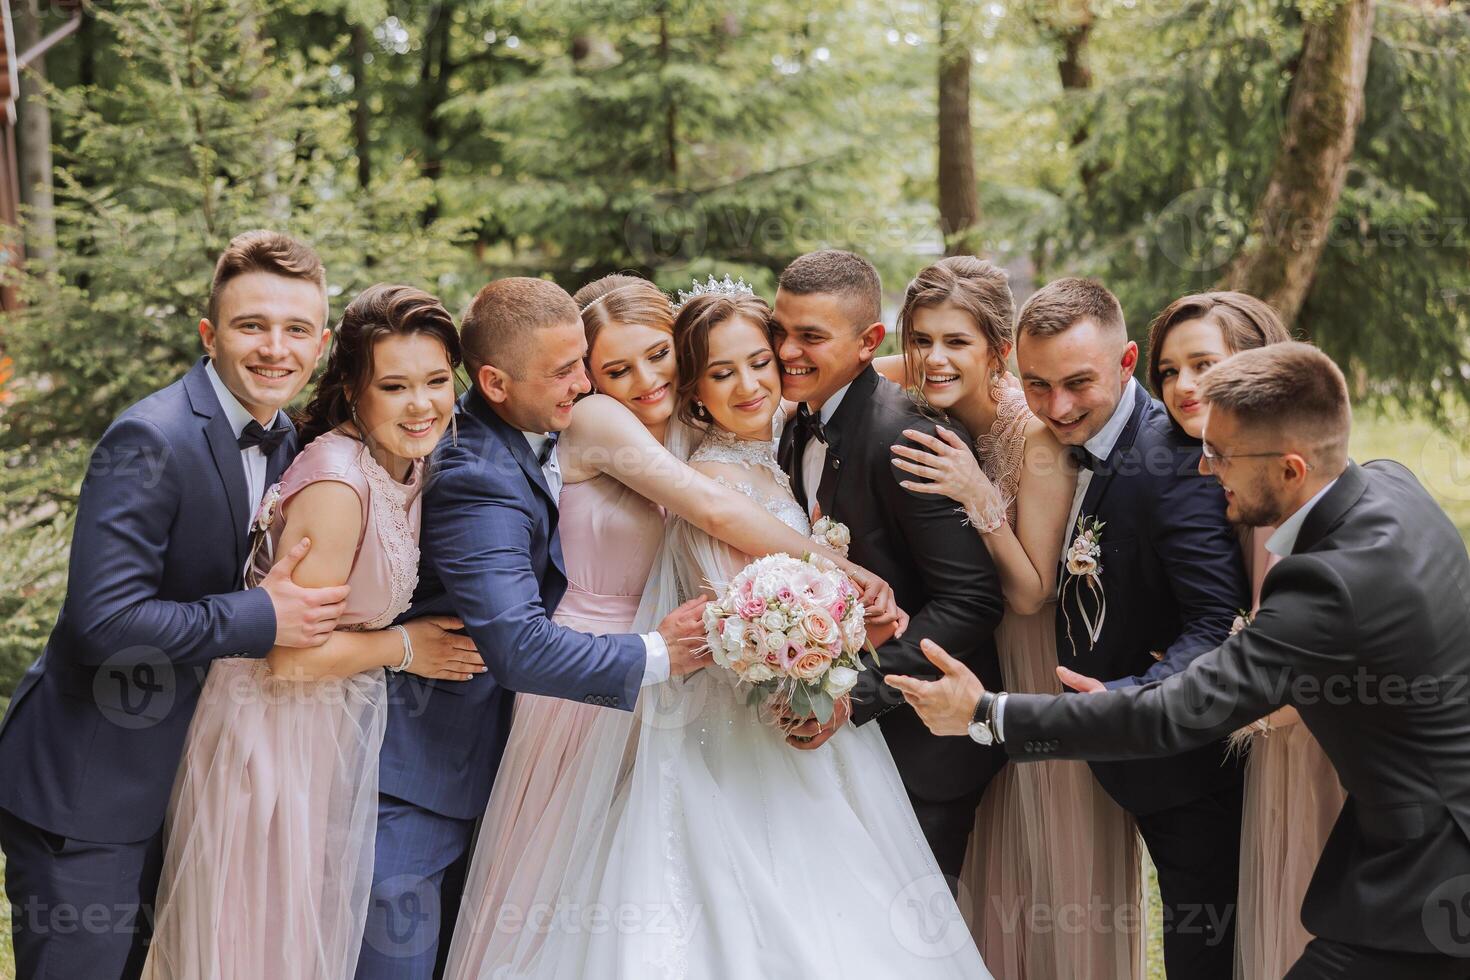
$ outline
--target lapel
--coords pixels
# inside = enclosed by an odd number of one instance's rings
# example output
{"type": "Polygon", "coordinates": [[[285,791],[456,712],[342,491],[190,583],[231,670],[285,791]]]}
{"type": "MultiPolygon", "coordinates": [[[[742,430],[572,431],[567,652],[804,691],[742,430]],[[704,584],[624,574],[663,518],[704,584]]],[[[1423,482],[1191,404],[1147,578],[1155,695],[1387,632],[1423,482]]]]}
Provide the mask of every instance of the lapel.
{"type": "Polygon", "coordinates": [[[878,383],[878,375],[870,363],[851,383],[837,408],[824,428],[828,443],[822,477],[816,493],[817,504],[823,515],[838,520],[834,511],[838,479],[844,456],[844,442],[861,438],[861,433],[856,431],[862,420],[864,410],[871,399],[878,383]]]}
{"type": "Polygon", "coordinates": [[[1299,531],[1293,554],[1300,554],[1309,550],[1319,543],[1341,520],[1345,514],[1362,496],[1366,489],[1366,480],[1363,469],[1355,462],[1349,461],[1348,466],[1331,489],[1309,512],[1299,531]]]}
{"type": "MultiPolygon", "coordinates": [[[[1139,384],[1134,393],[1135,403],[1132,411],[1111,452],[1106,460],[1097,464],[1083,498],[1078,516],[1096,515],[1103,499],[1127,454],[1131,453],[1150,401],[1148,393],[1139,384]]],[[[1067,531],[1069,542],[1075,531],[1075,526],[1067,531]]]]}
{"type": "Polygon", "coordinates": [[[248,491],[243,462],[235,435],[205,372],[206,358],[201,358],[182,380],[194,414],[206,420],[203,427],[219,476],[225,488],[234,534],[236,568],[242,568],[246,553],[249,524],[252,516],[249,512],[248,491]]]}
{"type": "MultiPolygon", "coordinates": [[[[500,445],[516,462],[533,488],[539,492],[547,506],[549,526],[549,544],[552,560],[559,571],[565,576],[564,563],[558,533],[559,503],[550,490],[543,473],[523,433],[502,419],[479,394],[478,389],[473,387],[460,398],[460,408],[484,424],[491,432],[500,445]]],[[[493,443],[486,449],[493,451],[493,443]]]]}

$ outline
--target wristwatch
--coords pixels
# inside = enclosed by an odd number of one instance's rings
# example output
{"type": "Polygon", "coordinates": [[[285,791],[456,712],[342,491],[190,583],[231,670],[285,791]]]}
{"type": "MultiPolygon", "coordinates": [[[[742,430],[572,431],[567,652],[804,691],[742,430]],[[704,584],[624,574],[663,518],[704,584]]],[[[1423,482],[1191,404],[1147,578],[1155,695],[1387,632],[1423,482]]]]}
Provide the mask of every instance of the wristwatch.
{"type": "Polygon", "coordinates": [[[994,709],[998,696],[995,692],[983,691],[977,704],[972,721],[968,727],[969,737],[978,744],[989,747],[998,741],[994,723],[994,709]]]}

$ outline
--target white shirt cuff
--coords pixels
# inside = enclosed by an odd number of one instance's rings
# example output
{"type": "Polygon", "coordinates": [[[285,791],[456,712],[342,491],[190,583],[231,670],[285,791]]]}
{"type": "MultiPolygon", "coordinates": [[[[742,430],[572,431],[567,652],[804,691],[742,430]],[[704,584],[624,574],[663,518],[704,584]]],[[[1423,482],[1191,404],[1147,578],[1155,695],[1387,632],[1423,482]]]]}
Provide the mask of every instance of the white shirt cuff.
{"type": "Polygon", "coordinates": [[[1002,693],[997,695],[995,707],[995,736],[998,742],[1004,742],[1003,716],[1007,694],[1002,693]]]}
{"type": "Polygon", "coordinates": [[[646,658],[641,687],[645,687],[667,681],[670,675],[670,658],[665,640],[659,632],[654,631],[642,636],[645,647],[646,658]]]}

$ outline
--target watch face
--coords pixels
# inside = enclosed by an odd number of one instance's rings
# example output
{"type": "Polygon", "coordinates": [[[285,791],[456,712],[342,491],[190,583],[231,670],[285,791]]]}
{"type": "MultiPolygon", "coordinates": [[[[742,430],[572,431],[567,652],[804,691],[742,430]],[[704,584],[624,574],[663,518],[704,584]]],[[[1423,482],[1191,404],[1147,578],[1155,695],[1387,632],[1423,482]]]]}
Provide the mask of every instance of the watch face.
{"type": "Polygon", "coordinates": [[[991,745],[994,740],[993,735],[988,725],[983,722],[970,723],[968,730],[972,740],[982,745],[987,746],[991,745]]]}

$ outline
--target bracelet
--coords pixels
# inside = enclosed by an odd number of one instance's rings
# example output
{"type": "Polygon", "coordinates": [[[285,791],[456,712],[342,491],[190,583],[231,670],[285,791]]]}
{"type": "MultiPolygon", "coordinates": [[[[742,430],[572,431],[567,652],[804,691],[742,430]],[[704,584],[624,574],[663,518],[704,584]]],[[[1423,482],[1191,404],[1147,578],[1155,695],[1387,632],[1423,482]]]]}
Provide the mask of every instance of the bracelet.
{"type": "Polygon", "coordinates": [[[999,530],[1007,521],[1006,509],[1002,506],[997,507],[993,506],[978,514],[970,509],[964,509],[965,517],[978,533],[982,535],[993,533],[999,530]]]}
{"type": "Polygon", "coordinates": [[[401,672],[409,667],[413,661],[414,653],[408,631],[404,625],[395,625],[391,627],[401,633],[403,648],[403,658],[399,664],[388,668],[392,672],[401,672]]]}

